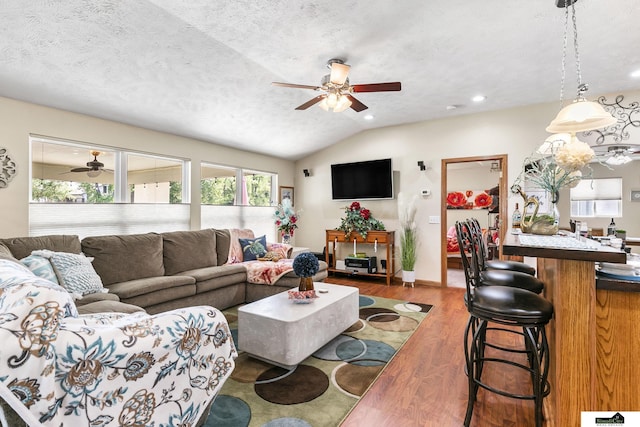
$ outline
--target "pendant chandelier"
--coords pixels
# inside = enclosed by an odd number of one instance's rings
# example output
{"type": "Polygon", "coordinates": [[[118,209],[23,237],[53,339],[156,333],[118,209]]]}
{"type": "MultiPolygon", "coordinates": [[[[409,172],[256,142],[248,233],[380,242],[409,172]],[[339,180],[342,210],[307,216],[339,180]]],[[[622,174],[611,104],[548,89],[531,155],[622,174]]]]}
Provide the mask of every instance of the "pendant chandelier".
{"type": "Polygon", "coordinates": [[[578,44],[577,23],[574,4],[578,0],[557,0],[557,6],[565,8],[565,21],[563,42],[562,73],[560,97],[562,104],[564,96],[564,87],[566,71],[565,66],[566,62],[567,44],[569,24],[569,10],[571,10],[571,14],[573,33],[573,41],[576,67],[577,87],[577,98],[570,104],[564,107],[546,129],[549,133],[566,133],[573,134],[579,132],[602,128],[614,124],[617,120],[599,104],[595,102],[588,101],[584,98],[584,94],[588,89],[588,85],[582,82],[578,44]]]}

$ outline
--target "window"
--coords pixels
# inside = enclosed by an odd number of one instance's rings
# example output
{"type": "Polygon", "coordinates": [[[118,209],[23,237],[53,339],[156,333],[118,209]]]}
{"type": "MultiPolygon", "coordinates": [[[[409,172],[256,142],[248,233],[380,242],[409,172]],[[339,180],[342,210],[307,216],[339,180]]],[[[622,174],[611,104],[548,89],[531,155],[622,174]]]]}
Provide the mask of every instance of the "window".
{"type": "Polygon", "coordinates": [[[32,173],[31,200],[37,203],[113,203],[115,194],[114,179],[114,151],[100,148],[70,144],[55,143],[39,139],[32,138],[31,145],[31,169],[32,173]]]}
{"type": "Polygon", "coordinates": [[[201,203],[207,205],[234,205],[236,197],[236,169],[227,167],[205,164],[201,164],[201,203]]]}
{"type": "Polygon", "coordinates": [[[201,203],[205,205],[272,206],[274,205],[276,191],[274,190],[276,183],[275,174],[264,172],[248,170],[203,163],[201,167],[201,203]]]}
{"type": "Polygon", "coordinates": [[[622,217],[622,178],[603,178],[601,179],[585,179],[580,181],[577,186],[570,190],[571,212],[572,217],[622,217]]]}
{"type": "Polygon", "coordinates": [[[76,234],[80,237],[103,234],[128,234],[187,230],[190,226],[189,183],[189,161],[177,158],[170,158],[69,141],[31,135],[31,203],[29,209],[29,227],[31,235],[62,234],[76,234]]]}
{"type": "Polygon", "coordinates": [[[183,191],[183,183],[189,180],[183,180],[183,161],[156,156],[139,154],[127,154],[127,181],[130,190],[129,194],[131,203],[172,203],[170,204],[182,203],[184,198],[183,191]]]}
{"type": "Polygon", "coordinates": [[[164,203],[175,204],[188,202],[188,161],[148,154],[136,153],[110,148],[93,146],[85,144],[39,137],[31,137],[32,174],[31,201],[37,203],[164,203]]]}

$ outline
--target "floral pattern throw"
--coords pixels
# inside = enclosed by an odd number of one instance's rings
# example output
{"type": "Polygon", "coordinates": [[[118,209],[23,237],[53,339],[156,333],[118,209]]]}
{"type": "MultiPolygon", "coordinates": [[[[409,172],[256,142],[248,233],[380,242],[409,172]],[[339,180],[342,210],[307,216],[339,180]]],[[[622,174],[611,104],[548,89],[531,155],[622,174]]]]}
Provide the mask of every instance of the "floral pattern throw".
{"type": "Polygon", "coordinates": [[[171,311],[156,315],[111,313],[78,316],[70,294],[58,285],[35,276],[27,269],[14,262],[0,258],[0,395],[29,426],[121,426],[194,427],[234,368],[237,355],[226,319],[216,308],[204,306],[171,311]]]}

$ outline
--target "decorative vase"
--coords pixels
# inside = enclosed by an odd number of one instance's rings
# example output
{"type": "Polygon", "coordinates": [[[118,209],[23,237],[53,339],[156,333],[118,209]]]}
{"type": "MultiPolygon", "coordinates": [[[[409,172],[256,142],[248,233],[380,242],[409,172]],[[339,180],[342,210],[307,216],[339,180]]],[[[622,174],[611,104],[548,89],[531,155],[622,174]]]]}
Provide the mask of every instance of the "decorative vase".
{"type": "Polygon", "coordinates": [[[313,280],[312,277],[300,277],[299,290],[301,292],[314,290],[313,280]]]}
{"type": "Polygon", "coordinates": [[[546,214],[538,214],[539,202],[534,198],[532,197],[526,200],[525,210],[528,205],[534,205],[534,211],[530,214],[525,213],[524,218],[521,223],[521,228],[523,233],[543,235],[556,235],[559,229],[559,211],[557,205],[557,197],[554,197],[551,201],[551,211],[546,214]]]}
{"type": "Polygon", "coordinates": [[[291,240],[291,235],[287,233],[286,233],[282,235],[282,243],[285,244],[290,244],[291,240]]]}

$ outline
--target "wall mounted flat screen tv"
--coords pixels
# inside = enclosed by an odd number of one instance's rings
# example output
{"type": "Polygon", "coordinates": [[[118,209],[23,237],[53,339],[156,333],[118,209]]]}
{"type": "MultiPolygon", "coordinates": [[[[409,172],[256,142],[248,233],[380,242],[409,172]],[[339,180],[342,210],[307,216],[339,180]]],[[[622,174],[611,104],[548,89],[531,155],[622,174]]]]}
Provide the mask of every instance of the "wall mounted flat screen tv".
{"type": "Polygon", "coordinates": [[[393,178],[393,172],[391,159],[376,160],[359,162],[336,164],[331,164],[332,194],[332,200],[338,200],[375,199],[391,199],[394,197],[393,178]]]}

